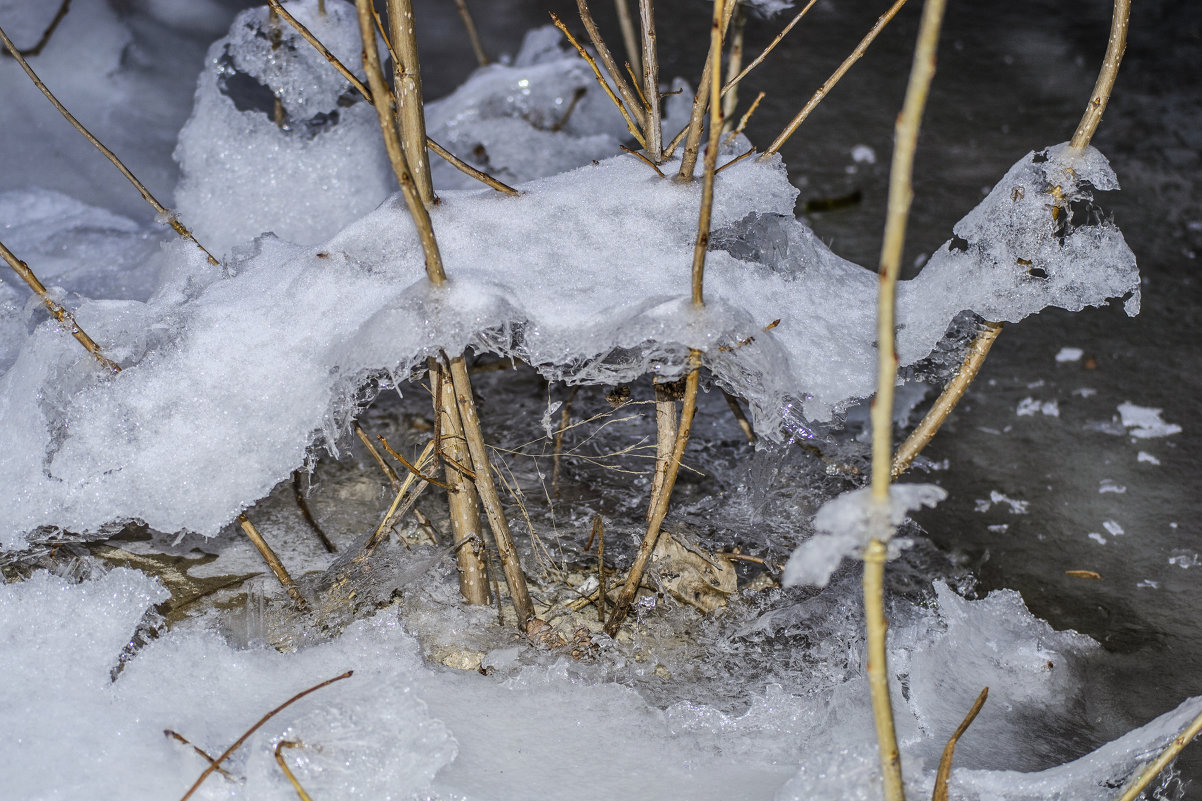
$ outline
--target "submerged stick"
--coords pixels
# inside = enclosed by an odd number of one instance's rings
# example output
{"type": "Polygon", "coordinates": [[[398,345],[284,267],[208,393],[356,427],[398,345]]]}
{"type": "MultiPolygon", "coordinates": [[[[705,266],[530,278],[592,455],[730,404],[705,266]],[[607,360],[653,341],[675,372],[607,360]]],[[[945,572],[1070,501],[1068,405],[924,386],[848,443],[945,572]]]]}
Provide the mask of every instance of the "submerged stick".
{"type": "Polygon", "coordinates": [[[897,371],[895,332],[895,295],[911,201],[913,164],[923,112],[935,70],[935,57],[946,0],[925,0],[904,103],[895,125],[895,145],[891,168],[887,213],[881,254],[877,324],[878,374],[876,395],[871,408],[873,443],[872,478],[872,538],[866,549],[863,582],[867,635],[867,671],[880,755],[880,765],[886,801],[904,801],[902,773],[889,690],[883,588],[884,565],[887,557],[886,541],[892,534],[890,502],[893,400],[897,371]]]}
{"type": "Polygon", "coordinates": [[[1117,801],[1135,801],[1152,780],[1172,762],[1190,741],[1194,739],[1202,730],[1202,714],[1198,714],[1184,731],[1170,742],[1157,758],[1140,770],[1117,801]]]}
{"type": "Polygon", "coordinates": [[[988,697],[988,687],[985,687],[979,695],[963,720],[949,739],[943,751],[937,773],[931,801],[948,801],[948,784],[956,745],[959,739],[965,733],[980,711],[988,697]]]}
{"type": "Polygon", "coordinates": [[[471,14],[466,4],[466,0],[455,0],[458,11],[467,31],[471,45],[479,66],[487,66],[490,61],[483,47],[475,24],[471,14]]]}
{"type": "Polygon", "coordinates": [[[266,714],[250,728],[246,731],[207,768],[180,800],[185,801],[192,796],[202,783],[236,750],[252,735],[269,720],[284,709],[308,695],[353,675],[353,671],[348,671],[340,675],[322,682],[295,695],[266,714]]]}
{"type": "Polygon", "coordinates": [[[308,604],[300,593],[295,583],[276,554],[247,516],[243,513],[239,515],[237,520],[239,525],[263,558],[277,579],[301,610],[307,609],[308,604]]]}
{"type": "Polygon", "coordinates": [[[518,554],[492,476],[491,464],[481,429],[464,358],[460,355],[449,360],[449,369],[464,433],[476,475],[475,484],[495,541],[497,550],[518,620],[519,630],[524,630],[525,624],[535,615],[518,554]]]}
{"type": "MultiPolygon", "coordinates": [[[[933,437],[974,379],[1002,328],[1000,322],[987,322],[983,330],[974,340],[953,381],[949,383],[915,430],[899,450],[893,461],[894,476],[900,475],[933,437]]],[[[1130,0],[1115,0],[1107,50],[1089,102],[1070,143],[1071,147],[1081,151],[1088,145],[1098,125],[1113,88],[1125,49],[1130,13],[1130,0]]]]}
{"type": "Polygon", "coordinates": [[[219,265],[218,261],[175,216],[171,211],[162,205],[113,152],[102,143],[75,118],[39,78],[3,30],[0,27],[0,38],[8,51],[35,85],[69,123],[108,159],[138,191],[142,197],[176,233],[190,241],[205,254],[210,264],[219,265]]]}
{"type": "Polygon", "coordinates": [[[51,298],[45,287],[25,262],[19,259],[0,241],[0,254],[9,265],[42,301],[47,310],[61,325],[65,326],[72,335],[101,365],[105,369],[115,374],[120,372],[121,368],[103,354],[99,346],[77,323],[72,313],[51,298]]]}
{"type": "Polygon", "coordinates": [[[779,151],[784,144],[850,68],[861,58],[876,37],[900,10],[907,0],[895,0],[894,4],[883,14],[878,19],[871,29],[835,71],[812,96],[804,106],[772,143],[761,158],[766,158],[779,151]]]}

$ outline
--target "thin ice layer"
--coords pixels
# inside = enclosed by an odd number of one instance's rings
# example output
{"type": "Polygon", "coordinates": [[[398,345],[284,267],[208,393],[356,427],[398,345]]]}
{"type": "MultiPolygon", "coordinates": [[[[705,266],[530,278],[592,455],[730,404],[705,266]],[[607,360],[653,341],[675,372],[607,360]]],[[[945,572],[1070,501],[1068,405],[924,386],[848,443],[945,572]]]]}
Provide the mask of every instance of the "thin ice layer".
{"type": "MultiPolygon", "coordinates": [[[[91,532],[110,522],[138,517],[158,530],[214,533],[298,466],[315,440],[334,446],[354,413],[352,399],[367,375],[391,369],[401,375],[441,350],[456,354],[472,343],[522,357],[556,380],[615,384],[652,371],[678,375],[689,347],[699,349],[719,382],[750,400],[758,431],[777,438],[783,409],[802,397],[806,416],[821,420],[874,390],[876,275],[835,256],[791,215],[795,193],[779,161],[737,163],[718,177],[713,222],[717,243],[707,259],[704,309],[694,309],[688,297],[700,188],[662,179],[631,156],[620,157],[524,185],[518,199],[487,190],[445,193],[432,215],[450,282],[440,289],[428,284],[414,228],[398,197],[356,222],[318,248],[294,246],[267,236],[220,274],[183,243],[173,244],[158,293],[147,302],[97,300],[81,304],[76,318],[126,369],[103,379],[90,359],[48,321],[35,329],[0,382],[0,409],[9,423],[0,434],[0,475],[15,499],[0,509],[0,531],[5,547],[21,547],[25,533],[44,525],[91,532]]],[[[963,308],[1013,320],[1048,302],[1074,307],[1136,290],[1137,272],[1118,231],[1104,221],[1062,230],[1035,214],[1029,251],[1041,254],[1048,279],[1026,280],[990,246],[989,224],[1012,241],[1018,234],[1009,193],[998,190],[967,218],[979,232],[980,250],[941,257],[959,263],[960,277],[950,286],[937,256],[933,278],[925,271],[903,289],[898,310],[903,364],[924,357],[963,308]],[[1082,248],[1092,255],[1082,266],[1053,257],[1075,258],[1082,248]]],[[[1036,196],[1062,162],[1027,158],[1006,179],[1027,182],[1026,197],[1036,196]]],[[[1082,179],[1092,176],[1086,159],[1076,169],[1082,179]]]]}

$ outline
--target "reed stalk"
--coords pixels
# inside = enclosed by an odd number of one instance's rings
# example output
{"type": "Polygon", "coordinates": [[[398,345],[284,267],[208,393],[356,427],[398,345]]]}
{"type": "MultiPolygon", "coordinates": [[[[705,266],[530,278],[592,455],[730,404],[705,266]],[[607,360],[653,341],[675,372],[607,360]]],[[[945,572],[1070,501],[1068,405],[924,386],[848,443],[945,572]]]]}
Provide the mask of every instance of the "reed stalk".
{"type": "Polygon", "coordinates": [[[656,165],[662,160],[663,152],[657,45],[654,17],[653,0],[639,0],[639,8],[642,37],[643,97],[645,113],[643,131],[647,156],[656,165]]]}
{"type": "Polygon", "coordinates": [[[394,51],[393,84],[401,142],[421,200],[426,205],[436,202],[431,179],[426,143],[426,133],[419,59],[413,13],[412,0],[387,0],[389,35],[394,51]]]}
{"type": "Polygon", "coordinates": [[[276,554],[257,529],[245,514],[239,514],[238,519],[239,525],[263,558],[277,579],[300,609],[305,610],[308,606],[293,580],[276,554]]]}
{"type": "MultiPolygon", "coordinates": [[[[721,18],[722,22],[716,44],[712,35],[699,86],[692,105],[690,120],[684,132],[684,147],[681,166],[676,179],[684,182],[693,180],[708,103],[711,95],[711,86],[714,82],[712,75],[721,75],[720,68],[722,40],[731,19],[736,3],[731,2],[724,5],[721,18]]],[[[680,138],[679,136],[673,140],[667,151],[670,156],[680,138]]],[[[717,5],[722,0],[714,0],[717,5]]]]}
{"type": "Polygon", "coordinates": [[[490,62],[480,40],[477,28],[465,0],[455,0],[458,11],[463,22],[479,66],[487,66],[490,62]]]}

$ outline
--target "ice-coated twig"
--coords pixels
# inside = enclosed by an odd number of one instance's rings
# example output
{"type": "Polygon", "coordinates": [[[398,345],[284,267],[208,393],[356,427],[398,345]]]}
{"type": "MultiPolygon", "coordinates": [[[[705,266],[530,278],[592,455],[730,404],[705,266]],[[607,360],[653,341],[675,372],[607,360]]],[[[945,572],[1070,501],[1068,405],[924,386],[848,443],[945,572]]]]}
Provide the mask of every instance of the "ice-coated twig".
{"type": "Polygon", "coordinates": [[[638,73],[642,71],[637,36],[630,11],[628,0],[615,0],[615,10],[628,60],[634,72],[638,73]]]}
{"type": "Polygon", "coordinates": [[[933,791],[932,801],[949,801],[948,794],[948,786],[955,748],[959,738],[963,736],[980,711],[988,697],[988,687],[985,687],[979,695],[963,720],[949,739],[942,754],[938,768],[933,791]]]}
{"type": "Polygon", "coordinates": [[[812,96],[809,100],[772,143],[761,158],[767,158],[778,151],[849,69],[862,57],[876,37],[900,10],[908,0],[895,0],[892,6],[878,18],[871,29],[835,71],[812,96]]]}
{"type": "Polygon", "coordinates": [[[757,56],[733,77],[728,78],[721,91],[724,97],[734,92],[739,83],[754,69],[763,62],[766,58],[784,38],[818,1],[810,0],[757,56]]]}
{"type": "Polygon", "coordinates": [[[895,320],[895,295],[911,201],[913,164],[923,112],[935,70],[935,58],[946,0],[925,0],[904,103],[896,122],[886,218],[880,261],[877,318],[878,381],[871,411],[873,449],[871,494],[874,506],[871,539],[864,553],[863,585],[867,636],[867,672],[879,750],[885,801],[904,801],[904,790],[889,689],[883,592],[884,565],[887,557],[886,540],[891,536],[890,505],[893,400],[897,371],[895,320]]]}
{"type": "Polygon", "coordinates": [[[481,429],[464,358],[460,355],[450,359],[448,366],[464,434],[476,475],[475,485],[495,540],[497,550],[521,631],[534,615],[534,611],[517,551],[492,476],[491,464],[481,429]]]}
{"type": "Polygon", "coordinates": [[[275,760],[289,781],[301,801],[312,801],[312,799],[299,782],[287,764],[283,757],[282,750],[286,748],[291,748],[302,747],[302,743],[298,741],[291,741],[285,740],[279,742],[274,749],[275,760]]]}
{"type": "Polygon", "coordinates": [[[424,253],[427,276],[432,283],[439,285],[446,281],[441,256],[428,212],[413,178],[393,115],[391,97],[382,69],[377,48],[370,0],[355,0],[363,44],[364,64],[373,96],[381,100],[374,104],[390,161],[418,233],[424,253]],[[383,102],[383,98],[389,98],[389,102],[383,102]]]}
{"type": "MultiPolygon", "coordinates": [[[[893,460],[892,474],[895,478],[905,471],[913,460],[932,439],[977,375],[1002,327],[1000,322],[987,322],[971,344],[967,353],[955,376],[944,389],[924,418],[899,449],[893,460]]],[[[1073,148],[1081,150],[1088,146],[1111,94],[1125,48],[1130,12],[1130,0],[1115,0],[1107,50],[1096,82],[1085,111],[1070,143],[1073,148]]]]}
{"type": "Polygon", "coordinates": [[[78,324],[71,313],[50,297],[45,287],[25,262],[17,258],[15,254],[0,241],[0,254],[9,265],[39,297],[51,315],[72,334],[75,339],[107,370],[113,373],[119,373],[121,368],[105,356],[97,344],[78,324]]]}
{"type": "Polygon", "coordinates": [[[643,147],[647,146],[639,126],[631,116],[631,112],[637,112],[637,106],[628,111],[627,107],[623,103],[614,93],[608,82],[602,74],[595,60],[583,47],[568,30],[560,18],[552,12],[550,16],[554,24],[564,35],[591,68],[597,81],[605,92],[621,113],[629,131],[643,147]]]}
{"type": "Polygon", "coordinates": [[[1135,801],[1152,780],[1172,762],[1179,754],[1202,730],[1202,714],[1198,714],[1191,722],[1184,731],[1172,740],[1155,760],[1143,767],[1136,775],[1117,801],[1135,801]]]}
{"type": "Polygon", "coordinates": [[[112,151],[103,144],[75,118],[40,79],[1,27],[0,38],[8,51],[35,85],[69,123],[108,159],[138,191],[142,197],[178,235],[190,241],[204,253],[211,265],[219,265],[218,261],[177,218],[174,213],[161,204],[145,186],[112,151]]]}
{"type": "Polygon", "coordinates": [[[281,561],[265,539],[244,513],[237,516],[239,525],[263,558],[280,583],[299,608],[303,610],[307,609],[308,605],[281,561]]]}
{"type": "Polygon", "coordinates": [[[458,11],[467,31],[469,39],[479,66],[487,66],[490,62],[489,58],[484,50],[475,24],[471,14],[466,4],[466,0],[455,0],[458,11]]]}
{"type": "Polygon", "coordinates": [[[646,128],[646,116],[638,102],[632,87],[622,74],[617,63],[605,42],[592,16],[587,0],[577,0],[578,13],[600,59],[622,98],[629,107],[640,131],[646,128]]]}
{"type": "Polygon", "coordinates": [[[284,709],[308,695],[353,675],[353,671],[348,670],[344,673],[313,686],[295,695],[263,716],[260,720],[247,730],[208,767],[179,801],[187,801],[207,778],[236,750],[260,728],[269,720],[284,709]]]}
{"type": "Polygon", "coordinates": [[[639,6],[642,40],[643,89],[641,93],[645,110],[643,130],[647,155],[654,164],[662,160],[662,133],[659,90],[659,68],[654,17],[653,0],[639,0],[639,6]]]}

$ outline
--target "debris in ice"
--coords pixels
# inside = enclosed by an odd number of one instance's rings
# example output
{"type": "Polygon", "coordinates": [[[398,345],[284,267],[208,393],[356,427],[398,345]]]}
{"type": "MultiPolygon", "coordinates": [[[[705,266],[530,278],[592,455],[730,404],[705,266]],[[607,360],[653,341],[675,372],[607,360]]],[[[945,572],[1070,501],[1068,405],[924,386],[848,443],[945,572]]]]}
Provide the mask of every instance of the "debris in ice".
{"type": "Polygon", "coordinates": [[[1122,425],[1128,429],[1131,436],[1138,439],[1145,439],[1162,437],[1179,433],[1183,430],[1180,425],[1167,423],[1161,419],[1162,409],[1147,407],[1142,407],[1126,401],[1118,407],[1122,425]]]}
{"type": "Polygon", "coordinates": [[[1033,416],[1038,413],[1048,416],[1059,417],[1059,411],[1058,402],[1054,400],[1050,401],[1040,401],[1031,397],[1027,397],[1020,401],[1017,407],[1016,412],[1017,416],[1033,416]]]}
{"type": "Polygon", "coordinates": [[[1152,454],[1145,451],[1139,451],[1137,455],[1137,461],[1141,463],[1149,463],[1155,465],[1160,465],[1161,463],[1159,459],[1152,454]]]}
{"type": "Polygon", "coordinates": [[[1095,532],[1089,532],[1088,537],[1098,543],[1104,545],[1107,541],[1105,537],[1099,533],[1095,532]]]}
{"type": "Polygon", "coordinates": [[[1072,395],[1084,398],[1088,398],[1096,395],[1098,391],[1094,388],[1086,387],[1083,387],[1072,390],[1072,395]]]}
{"type": "Polygon", "coordinates": [[[733,563],[728,557],[708,551],[693,542],[684,534],[665,531],[659,537],[652,555],[652,566],[661,584],[675,599],[704,613],[708,613],[726,605],[727,598],[737,591],[737,576],[733,563]]]}
{"type": "Polygon", "coordinates": [[[1111,520],[1104,520],[1102,525],[1108,533],[1114,536],[1121,535],[1125,533],[1123,528],[1117,521],[1111,520]]]}
{"type": "Polygon", "coordinates": [[[874,537],[887,539],[907,518],[908,513],[926,507],[933,507],[948,496],[945,490],[933,484],[893,484],[890,489],[887,527],[877,519],[877,509],[872,497],[872,487],[866,487],[842,493],[821,506],[814,518],[814,527],[819,532],[796,548],[786,564],[782,579],[782,586],[810,585],[821,587],[826,585],[831,575],[843,559],[853,555],[874,537]]]}
{"type": "Polygon", "coordinates": [[[978,498],[975,502],[975,511],[981,513],[987,512],[994,506],[1004,503],[1010,506],[1010,514],[1028,514],[1029,501],[1013,499],[996,490],[992,490],[988,500],[978,498]]]}
{"type": "Polygon", "coordinates": [[[857,144],[852,148],[851,153],[853,160],[857,163],[872,164],[876,164],[876,157],[875,150],[870,146],[863,144],[857,144]]]}
{"type": "Polygon", "coordinates": [[[1112,493],[1117,494],[1125,494],[1127,490],[1127,486],[1117,484],[1116,482],[1110,479],[1103,479],[1100,484],[1099,489],[1100,494],[1112,493]]]}
{"type": "Polygon", "coordinates": [[[1202,560],[1197,552],[1181,549],[1174,549],[1168,560],[1168,564],[1187,569],[1202,565],[1202,560]]]}
{"type": "Polygon", "coordinates": [[[1083,357],[1084,353],[1083,349],[1074,347],[1062,347],[1055,356],[1055,361],[1059,363],[1072,362],[1078,361],[1083,357]]]}

